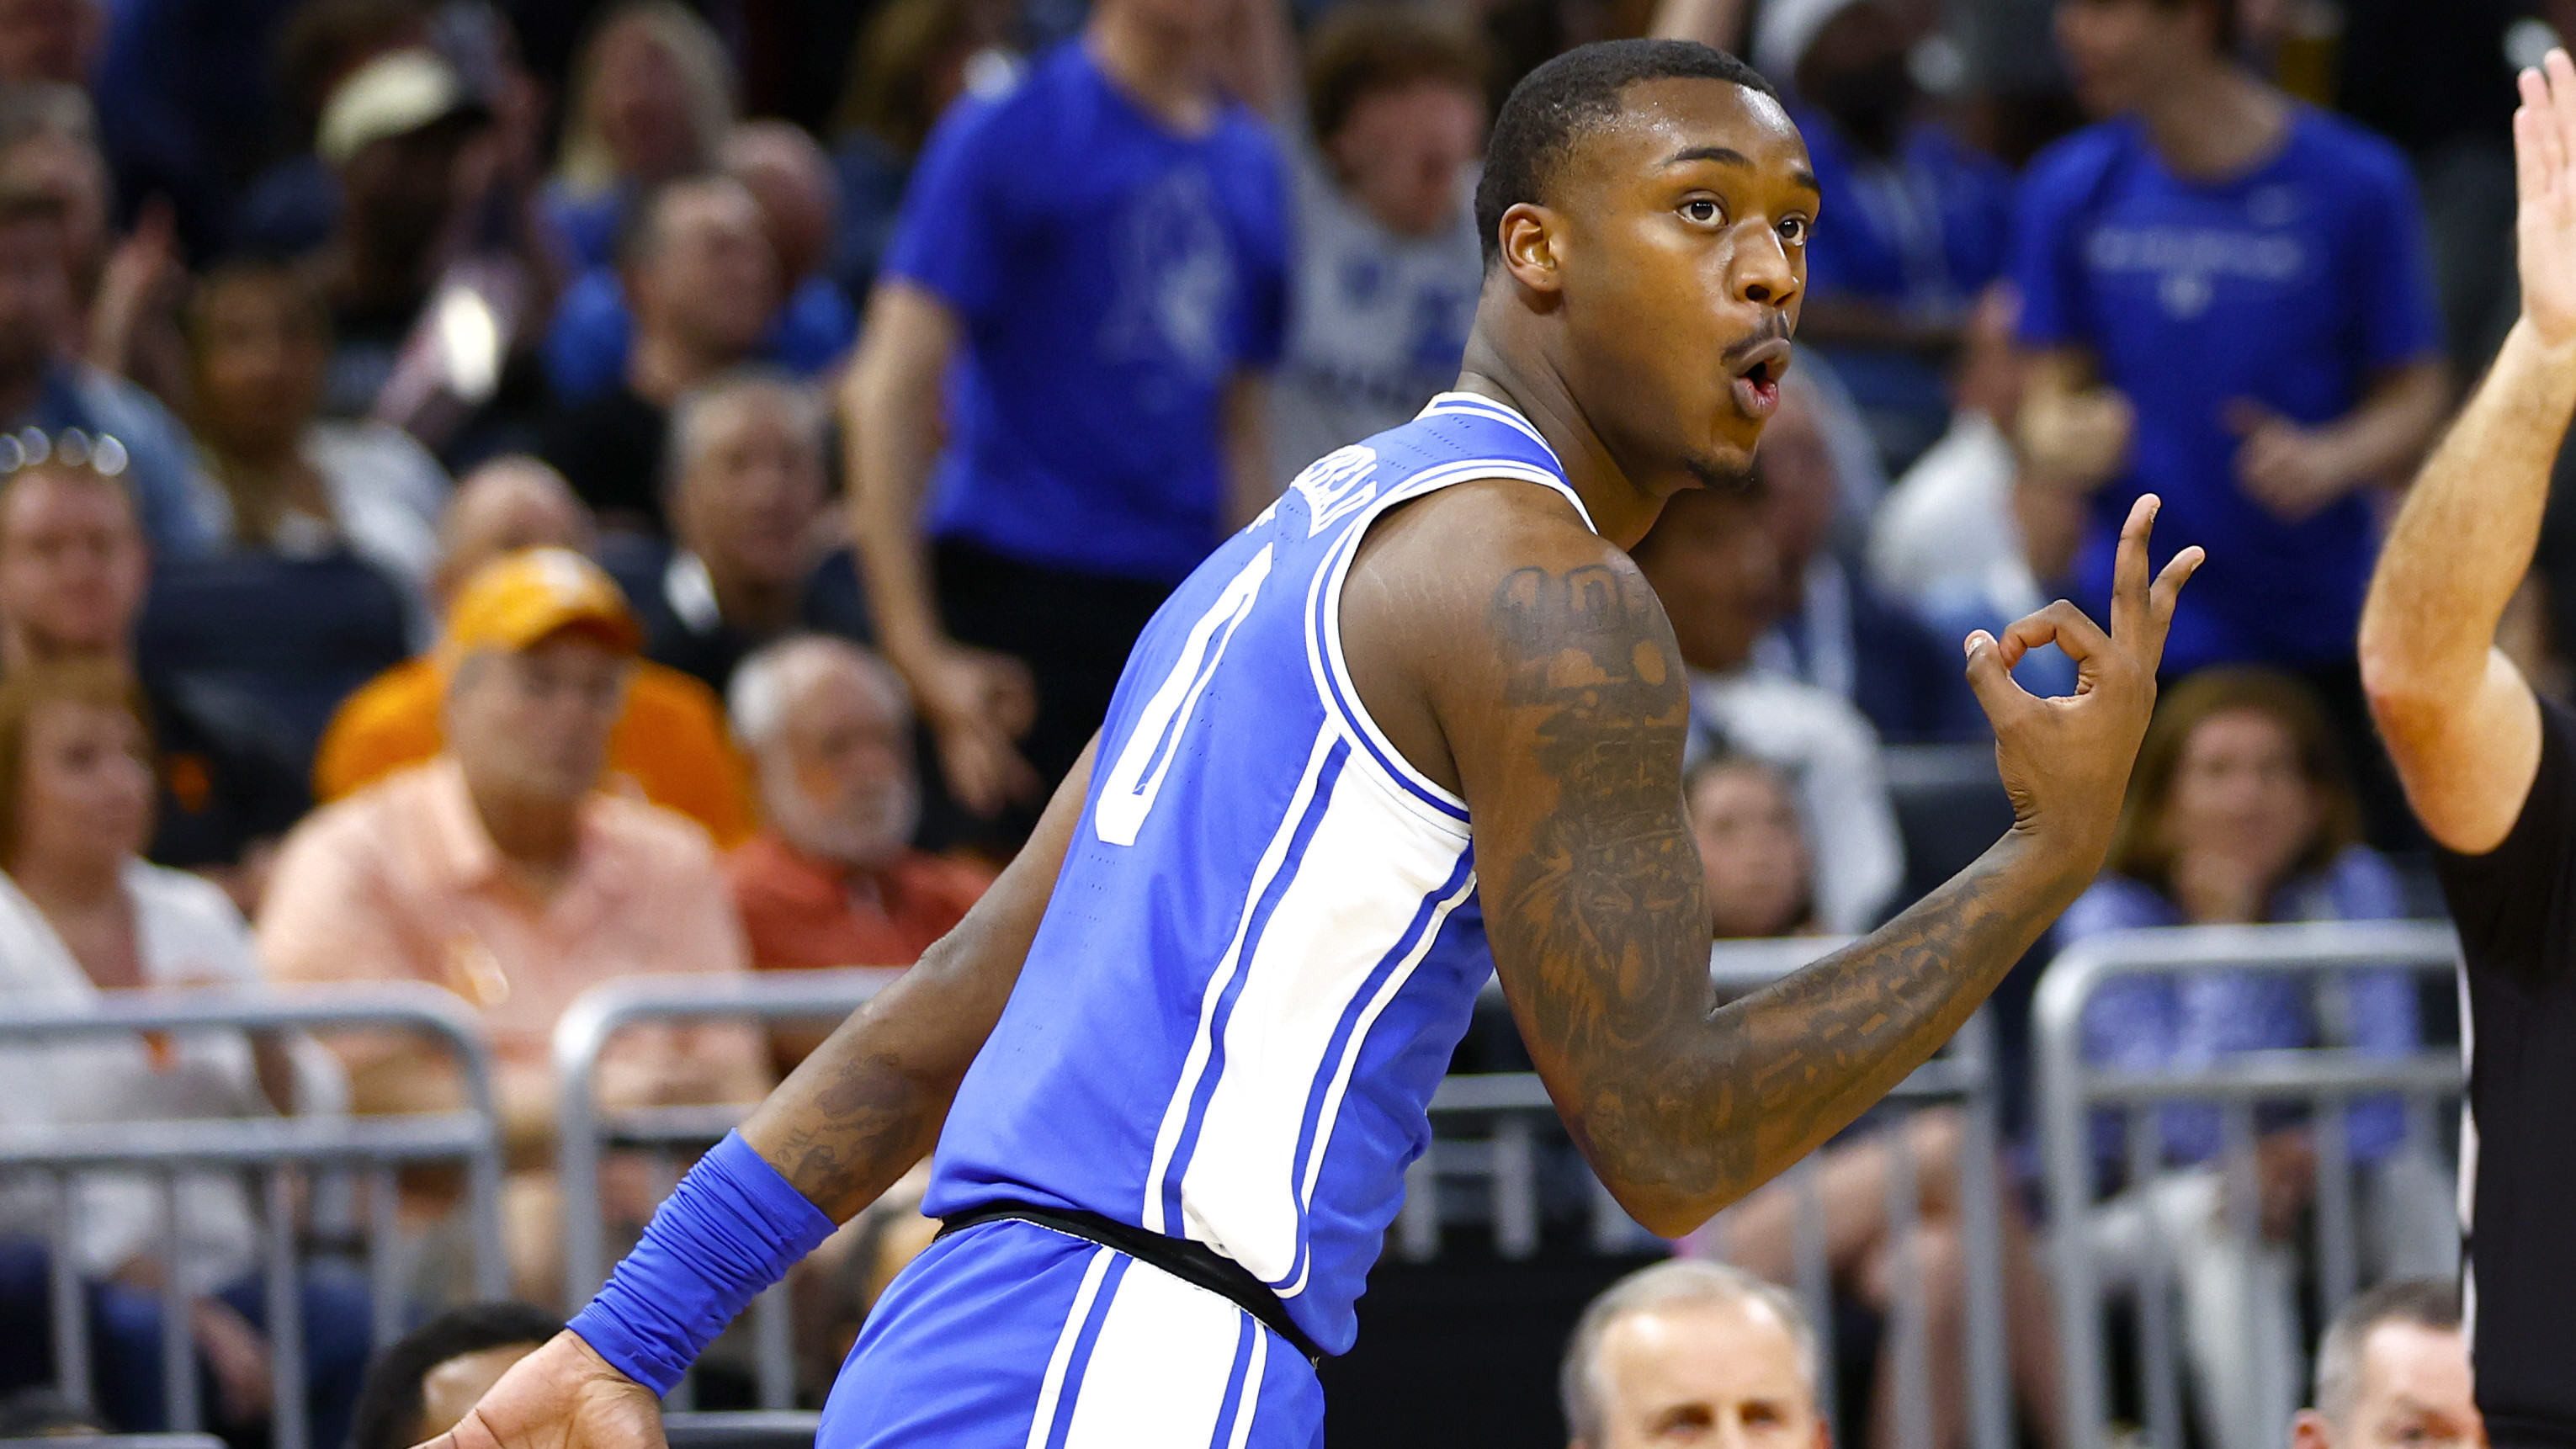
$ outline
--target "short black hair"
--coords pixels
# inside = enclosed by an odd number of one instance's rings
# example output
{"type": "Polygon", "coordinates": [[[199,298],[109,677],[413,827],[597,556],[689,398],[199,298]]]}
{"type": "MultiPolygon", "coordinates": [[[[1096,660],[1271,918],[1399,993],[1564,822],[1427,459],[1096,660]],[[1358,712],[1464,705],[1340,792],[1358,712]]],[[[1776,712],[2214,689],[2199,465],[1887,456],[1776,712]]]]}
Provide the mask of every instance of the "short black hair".
{"type": "Polygon", "coordinates": [[[418,1439],[424,1405],[423,1380],[439,1364],[460,1356],[523,1343],[546,1343],[565,1328],[564,1319],[519,1302],[488,1302],[449,1309],[388,1345],[369,1368],[354,1407],[349,1449],[406,1449],[418,1439]]]}
{"type": "Polygon", "coordinates": [[[1521,203],[1542,204],[1544,187],[1575,139],[1617,117],[1624,89],[1640,82],[1673,78],[1722,80],[1779,99],[1776,88],[1745,62],[1722,50],[1692,41],[1631,39],[1591,43],[1566,52],[1537,67],[1515,85],[1498,114],[1491,133],[1475,207],[1485,265],[1490,268],[1499,254],[1499,222],[1510,207],[1521,203]]]}

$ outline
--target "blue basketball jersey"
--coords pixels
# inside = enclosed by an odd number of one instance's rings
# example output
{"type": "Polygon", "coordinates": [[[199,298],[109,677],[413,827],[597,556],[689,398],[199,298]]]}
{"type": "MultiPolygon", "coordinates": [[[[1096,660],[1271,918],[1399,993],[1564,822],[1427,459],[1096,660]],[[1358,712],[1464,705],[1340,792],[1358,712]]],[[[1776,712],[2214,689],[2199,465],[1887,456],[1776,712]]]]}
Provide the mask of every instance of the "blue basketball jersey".
{"type": "Polygon", "coordinates": [[[1404,1169],[1428,1143],[1427,1106],[1492,968],[1479,911],[1465,802],[1412,770],[1366,715],[1342,662],[1339,595],[1360,537],[1385,509],[1456,482],[1508,477],[1556,489],[1583,511],[1554,454],[1520,414],[1481,397],[1446,393],[1413,421],[1317,460],[1266,513],[1214,553],[1159,610],[1131,652],[1101,735],[1084,812],[1013,996],[962,1085],[939,1145],[926,1211],[940,1217],[1001,1199],[1083,1210],[1212,1247],[1273,1286],[1302,1329],[1328,1353],[1345,1352],[1355,1337],[1354,1304],[1402,1198],[1404,1169]]]}

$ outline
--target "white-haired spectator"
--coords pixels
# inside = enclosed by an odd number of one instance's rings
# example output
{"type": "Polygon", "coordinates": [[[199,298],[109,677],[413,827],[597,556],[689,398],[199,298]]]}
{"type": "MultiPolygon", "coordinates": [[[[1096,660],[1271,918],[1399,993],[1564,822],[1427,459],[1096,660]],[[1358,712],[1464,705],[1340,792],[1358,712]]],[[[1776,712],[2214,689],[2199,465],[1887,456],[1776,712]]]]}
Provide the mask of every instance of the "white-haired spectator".
{"type": "Polygon", "coordinates": [[[773,370],[740,369],[682,396],[673,407],[668,441],[669,481],[666,500],[674,547],[665,557],[632,551],[617,567],[646,627],[646,657],[694,676],[721,693],[736,668],[749,651],[794,631],[813,631],[853,638],[869,638],[870,626],[855,570],[827,515],[826,416],[818,396],[791,377],[773,370]]]}
{"type": "Polygon", "coordinates": [[[1595,1297],[1575,1326],[1560,1372],[1561,1403],[1573,1449],[1631,1449],[1652,1444],[1706,1440],[1746,1449],[1830,1449],[1831,1433],[1816,1398],[1819,1347],[1814,1330],[1789,1294],[1751,1274],[1723,1264],[1680,1259],[1639,1269],[1595,1297]]]}
{"type": "MultiPolygon", "coordinates": [[[[980,869],[910,848],[921,802],[910,701],[899,676],[871,652],[840,638],[808,634],[772,644],[749,657],[734,674],[729,701],[735,732],[752,757],[765,828],[727,858],[727,870],[757,969],[909,964],[960,921],[992,879],[980,869]]],[[[785,1054],[801,1059],[817,1037],[780,1043],[785,1054]]]]}
{"type": "Polygon", "coordinates": [[[2347,1303],[2325,1330],[2316,1353],[2313,1406],[2300,1412],[2292,1423],[2291,1449],[2483,1449],[2489,1439],[2475,1399],[2468,1341],[2464,1332],[2459,1287],[2451,1280],[2404,1278],[2383,1283],[2347,1303]]]}

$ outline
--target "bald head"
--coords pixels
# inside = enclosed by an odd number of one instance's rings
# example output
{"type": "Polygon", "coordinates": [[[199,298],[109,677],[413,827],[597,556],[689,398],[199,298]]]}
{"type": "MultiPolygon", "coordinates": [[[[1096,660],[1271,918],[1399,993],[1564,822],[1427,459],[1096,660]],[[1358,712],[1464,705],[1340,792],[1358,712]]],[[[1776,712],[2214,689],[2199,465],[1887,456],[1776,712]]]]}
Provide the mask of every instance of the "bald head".
{"type": "Polygon", "coordinates": [[[803,128],[787,121],[771,119],[741,123],[729,133],[722,155],[723,171],[746,186],[757,204],[783,278],[790,287],[819,270],[831,256],[840,191],[831,163],[818,143],[803,128]]]}
{"type": "Polygon", "coordinates": [[[439,528],[440,558],[431,583],[435,599],[443,607],[459,585],[486,564],[506,554],[537,547],[561,547],[588,554],[596,544],[595,529],[588,510],[556,470],[530,455],[511,455],[489,461],[468,474],[456,487],[439,528]]]}

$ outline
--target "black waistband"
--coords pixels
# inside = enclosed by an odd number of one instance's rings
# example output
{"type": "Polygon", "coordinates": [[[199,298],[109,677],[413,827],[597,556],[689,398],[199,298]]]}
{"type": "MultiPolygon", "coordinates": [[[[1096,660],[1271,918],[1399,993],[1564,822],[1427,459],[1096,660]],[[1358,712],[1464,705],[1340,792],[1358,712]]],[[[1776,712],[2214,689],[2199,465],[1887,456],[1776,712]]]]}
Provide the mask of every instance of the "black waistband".
{"type": "Polygon", "coordinates": [[[1074,1236],[1120,1252],[1191,1284],[1223,1296],[1285,1339],[1312,1363],[1325,1357],[1293,1320],[1276,1294],[1244,1267],[1201,1244],[1141,1229],[1094,1213],[1042,1207],[1010,1200],[986,1204],[944,1219],[938,1236],[945,1237],[973,1226],[1000,1220],[1020,1220],[1074,1236]]]}

